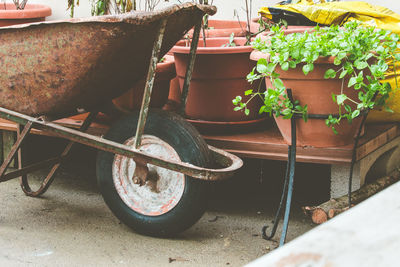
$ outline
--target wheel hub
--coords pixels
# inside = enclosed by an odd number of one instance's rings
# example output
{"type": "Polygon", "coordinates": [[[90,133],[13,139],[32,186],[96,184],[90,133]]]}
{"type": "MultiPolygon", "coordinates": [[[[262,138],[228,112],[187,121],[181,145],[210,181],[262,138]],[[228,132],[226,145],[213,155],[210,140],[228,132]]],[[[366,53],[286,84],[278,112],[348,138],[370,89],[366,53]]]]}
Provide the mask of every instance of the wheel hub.
{"type": "MultiPolygon", "coordinates": [[[[164,214],[171,210],[177,205],[183,194],[185,186],[185,178],[184,174],[148,164],[141,166],[131,159],[120,155],[115,155],[113,165],[113,179],[115,187],[119,195],[126,205],[138,213],[149,216],[156,216],[164,214]],[[137,177],[145,172],[146,178],[137,177]]],[[[178,154],[169,144],[157,137],[150,135],[143,135],[142,140],[141,151],[156,157],[177,161],[181,161],[178,154]]],[[[135,137],[126,140],[123,144],[134,147],[135,137]]]]}

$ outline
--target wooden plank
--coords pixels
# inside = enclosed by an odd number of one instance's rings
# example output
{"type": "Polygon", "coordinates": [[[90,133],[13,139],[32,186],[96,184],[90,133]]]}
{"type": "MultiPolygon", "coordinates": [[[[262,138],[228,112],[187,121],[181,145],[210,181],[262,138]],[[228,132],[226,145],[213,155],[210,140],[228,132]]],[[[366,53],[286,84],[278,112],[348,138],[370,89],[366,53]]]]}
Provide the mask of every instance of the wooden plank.
{"type": "Polygon", "coordinates": [[[399,136],[399,130],[397,124],[382,124],[380,125],[378,124],[373,126],[373,129],[366,130],[365,136],[361,140],[361,144],[357,150],[357,161],[363,158],[373,151],[392,140],[398,136],[399,136]]]}
{"type": "MultiPolygon", "coordinates": [[[[203,136],[209,144],[244,157],[280,160],[287,160],[287,153],[288,147],[281,136],[278,129],[273,128],[253,133],[247,133],[231,135],[209,135],[203,136]]],[[[323,148],[307,147],[298,147],[296,160],[300,162],[305,162],[327,164],[350,163],[351,159],[353,146],[348,144],[347,146],[323,148]]],[[[357,150],[357,160],[361,159],[385,144],[399,135],[399,130],[397,124],[375,124],[366,126],[365,135],[361,138],[359,146],[357,150]]]]}

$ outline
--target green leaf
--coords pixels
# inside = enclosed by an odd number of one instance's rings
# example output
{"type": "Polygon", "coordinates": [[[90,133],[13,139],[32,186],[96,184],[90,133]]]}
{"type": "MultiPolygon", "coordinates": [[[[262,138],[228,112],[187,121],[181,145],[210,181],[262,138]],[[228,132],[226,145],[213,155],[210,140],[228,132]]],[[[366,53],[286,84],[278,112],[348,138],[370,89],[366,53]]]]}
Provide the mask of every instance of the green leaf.
{"type": "Polygon", "coordinates": [[[347,52],[341,51],[343,52],[339,52],[337,56],[338,59],[341,60],[345,58],[347,54],[345,53],[347,52]]]}
{"type": "Polygon", "coordinates": [[[238,106],[234,108],[234,111],[238,111],[242,109],[242,108],[238,106]]]}
{"type": "Polygon", "coordinates": [[[339,65],[342,63],[341,59],[340,59],[337,57],[335,57],[334,61],[334,65],[338,66],[339,65]]]}
{"type": "Polygon", "coordinates": [[[246,90],[244,94],[245,94],[245,96],[251,95],[253,92],[253,90],[251,89],[247,90],[246,90]]]}
{"type": "Polygon", "coordinates": [[[273,80],[273,82],[274,86],[278,89],[285,89],[284,85],[281,79],[277,78],[273,80]]]}
{"type": "Polygon", "coordinates": [[[324,77],[325,79],[334,78],[335,78],[336,74],[336,73],[333,69],[329,69],[325,72],[324,77]]]}
{"type": "Polygon", "coordinates": [[[281,69],[285,71],[287,71],[289,68],[289,62],[285,61],[287,62],[285,62],[282,64],[281,65],[281,69]]]}
{"type": "Polygon", "coordinates": [[[344,78],[346,76],[347,72],[347,70],[343,70],[340,75],[339,78],[340,79],[344,78]]]}
{"type": "Polygon", "coordinates": [[[344,94],[340,94],[342,95],[337,95],[336,98],[337,104],[339,105],[343,104],[346,99],[347,101],[348,97],[344,94]]]}
{"type": "Polygon", "coordinates": [[[271,73],[275,70],[276,64],[273,63],[269,63],[267,66],[267,72],[270,73],[271,73]]]}
{"type": "Polygon", "coordinates": [[[356,109],[358,110],[354,110],[351,115],[352,120],[353,119],[360,115],[360,110],[356,109]]]}
{"type": "Polygon", "coordinates": [[[264,74],[268,73],[268,69],[267,64],[268,64],[266,60],[267,59],[260,59],[257,63],[257,64],[256,68],[257,72],[264,74]]]}
{"type": "Polygon", "coordinates": [[[306,75],[314,69],[314,65],[311,63],[304,65],[302,69],[304,74],[306,75]]]}
{"type": "Polygon", "coordinates": [[[250,110],[247,108],[246,107],[244,112],[246,116],[247,114],[247,117],[250,113],[250,110]]]}
{"type": "Polygon", "coordinates": [[[355,64],[355,67],[359,70],[366,69],[364,68],[368,67],[368,63],[365,61],[355,61],[354,66],[355,64]]]}
{"type": "Polygon", "coordinates": [[[296,47],[292,52],[292,57],[296,59],[298,59],[300,56],[300,49],[296,47]]]}
{"type": "Polygon", "coordinates": [[[357,83],[357,77],[351,77],[349,80],[348,87],[352,87],[353,85],[357,83]]]}

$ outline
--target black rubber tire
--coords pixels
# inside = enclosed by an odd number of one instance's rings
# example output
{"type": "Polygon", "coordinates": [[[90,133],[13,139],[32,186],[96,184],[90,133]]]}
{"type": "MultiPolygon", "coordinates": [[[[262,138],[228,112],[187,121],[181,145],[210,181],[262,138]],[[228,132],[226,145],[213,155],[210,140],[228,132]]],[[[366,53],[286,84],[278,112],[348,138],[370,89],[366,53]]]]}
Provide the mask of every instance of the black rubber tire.
{"type": "MultiPolygon", "coordinates": [[[[112,166],[114,159],[114,154],[107,152],[99,151],[97,158],[96,169],[99,189],[106,203],[111,210],[120,221],[130,227],[136,232],[147,235],[161,237],[172,236],[187,229],[199,220],[205,211],[208,197],[208,183],[204,181],[185,176],[185,186],[183,194],[177,205],[166,213],[158,216],[148,216],[138,213],[127,206],[120,197],[114,185],[112,174],[112,166]]],[[[173,113],[160,110],[150,110],[145,127],[144,134],[153,135],[161,139],[174,148],[183,162],[187,162],[201,167],[205,167],[209,165],[210,154],[207,145],[195,128],[179,116],[173,113]]],[[[139,113],[134,111],[134,113],[120,120],[112,126],[104,138],[110,140],[123,143],[134,135],[136,130],[139,113]]]]}

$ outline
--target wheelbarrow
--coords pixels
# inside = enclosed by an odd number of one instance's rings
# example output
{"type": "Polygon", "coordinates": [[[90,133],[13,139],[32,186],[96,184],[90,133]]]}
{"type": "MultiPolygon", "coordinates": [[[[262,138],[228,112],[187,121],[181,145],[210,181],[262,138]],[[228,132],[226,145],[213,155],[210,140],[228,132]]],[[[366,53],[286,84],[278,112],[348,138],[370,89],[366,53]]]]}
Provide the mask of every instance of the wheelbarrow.
{"type": "MultiPolygon", "coordinates": [[[[242,166],[242,161],[236,156],[207,145],[196,130],[179,115],[161,110],[148,110],[157,61],[189,30],[195,25],[195,38],[198,38],[203,14],[215,14],[216,7],[186,3],[155,12],[138,12],[112,16],[106,16],[29,24],[0,28],[0,65],[0,117],[18,123],[17,140],[0,168],[0,182],[20,177],[21,188],[27,196],[37,197],[44,193],[50,186],[60,165],[66,158],[75,142],[99,149],[96,168],[99,189],[106,203],[113,213],[124,223],[139,233],[156,236],[170,236],[189,228],[201,217],[205,210],[208,182],[227,178],[242,166]],[[130,89],[132,85],[147,74],[147,78],[141,110],[124,117],[111,126],[109,132],[101,137],[85,133],[98,112],[99,107],[130,89]],[[33,128],[70,141],[61,155],[47,160],[24,166],[21,155],[21,147],[33,128]],[[79,109],[89,110],[90,114],[78,130],[55,124],[53,120],[77,113],[79,109]],[[52,167],[37,190],[31,189],[27,174],[45,167],[52,167]],[[9,164],[18,155],[19,169],[6,173],[9,164]]],[[[192,43],[191,64],[187,71],[185,86],[186,92],[190,81],[197,41],[192,43]]]]}

